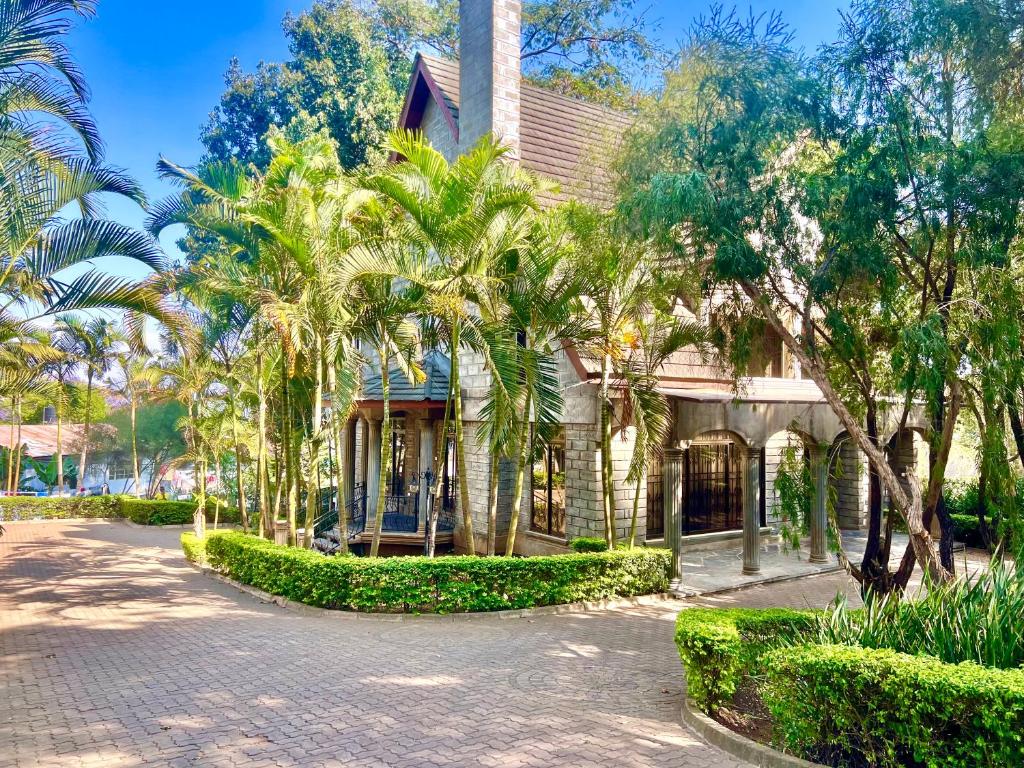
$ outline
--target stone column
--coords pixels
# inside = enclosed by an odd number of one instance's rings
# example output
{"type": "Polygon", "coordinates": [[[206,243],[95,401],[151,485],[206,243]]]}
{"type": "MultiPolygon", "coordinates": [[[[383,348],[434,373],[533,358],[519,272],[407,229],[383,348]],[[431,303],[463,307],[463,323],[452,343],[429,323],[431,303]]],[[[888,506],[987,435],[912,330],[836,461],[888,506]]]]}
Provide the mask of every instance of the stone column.
{"type": "Polygon", "coordinates": [[[381,418],[369,418],[368,423],[367,434],[366,469],[367,509],[366,513],[367,529],[375,516],[379,482],[381,439],[381,418]]]}
{"type": "Polygon", "coordinates": [[[666,449],[662,465],[662,480],[665,545],[672,551],[672,560],[670,578],[674,581],[682,578],[682,502],[684,466],[684,452],[677,449],[666,449]]]}
{"type": "Polygon", "coordinates": [[[354,487],[356,479],[356,431],[358,424],[357,419],[350,419],[346,424],[343,430],[342,439],[343,451],[342,468],[345,490],[344,503],[350,504],[354,496],[354,487]]]}
{"type": "Polygon", "coordinates": [[[827,550],[827,506],[829,469],[827,447],[819,444],[808,447],[810,459],[810,467],[815,489],[811,512],[810,527],[810,561],[816,563],[825,563],[830,561],[827,550]]]}
{"type": "Polygon", "coordinates": [[[747,574],[757,574],[760,570],[760,498],[762,492],[760,470],[761,457],[760,451],[755,448],[744,447],[739,449],[742,477],[743,543],[743,564],[742,573],[747,574]]]}

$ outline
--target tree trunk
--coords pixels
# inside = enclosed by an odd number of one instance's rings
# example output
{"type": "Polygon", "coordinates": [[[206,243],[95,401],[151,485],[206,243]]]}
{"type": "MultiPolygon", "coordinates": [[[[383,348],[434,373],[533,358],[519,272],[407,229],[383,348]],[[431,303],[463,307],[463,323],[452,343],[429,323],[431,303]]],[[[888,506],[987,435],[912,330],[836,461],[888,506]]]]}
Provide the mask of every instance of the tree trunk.
{"type": "Polygon", "coordinates": [[[63,447],[62,438],[62,407],[61,402],[63,395],[63,388],[60,384],[55,407],[56,419],[56,446],[57,492],[58,496],[62,496],[64,489],[63,447]]]}
{"type": "Polygon", "coordinates": [[[83,443],[81,451],[79,469],[79,484],[84,487],[91,423],[91,395],[93,384],[93,372],[91,367],[87,374],[87,388],[85,409],[83,439],[83,443]]]}
{"type": "Polygon", "coordinates": [[[15,441],[15,397],[12,395],[10,410],[9,441],[8,442],[10,446],[7,458],[7,465],[6,490],[9,494],[12,492],[15,450],[16,446],[15,441]]]}
{"type": "Polygon", "coordinates": [[[341,553],[345,555],[348,551],[348,508],[345,502],[345,484],[343,459],[347,454],[347,441],[345,448],[345,454],[342,453],[342,441],[341,418],[337,388],[337,374],[333,360],[328,369],[328,386],[332,394],[331,421],[332,439],[335,445],[333,470],[335,478],[336,500],[338,515],[339,547],[341,553]]]}
{"type": "Polygon", "coordinates": [[[922,522],[923,507],[920,489],[915,478],[910,478],[909,486],[911,493],[909,498],[891,469],[885,457],[867,436],[865,431],[857,421],[833,388],[828,378],[816,361],[810,357],[764,298],[759,289],[748,281],[742,281],[741,286],[750,299],[764,311],[766,318],[818,387],[844,427],[877,470],[881,481],[899,510],[906,519],[914,555],[924,571],[930,574],[936,583],[946,583],[953,577],[940,563],[934,542],[922,522]]]}
{"type": "Polygon", "coordinates": [[[267,398],[263,378],[263,362],[260,340],[257,336],[256,370],[257,386],[257,418],[258,426],[257,443],[257,481],[261,535],[273,539],[274,521],[270,515],[268,472],[269,474],[269,452],[267,446],[267,398]]]}
{"type": "Polygon", "coordinates": [[[130,401],[130,424],[132,451],[133,477],[136,497],[140,499],[142,495],[141,478],[138,455],[137,440],[137,427],[136,423],[137,409],[137,402],[133,392],[129,395],[130,401]]]}
{"type": "Polygon", "coordinates": [[[22,469],[22,458],[24,452],[22,446],[22,401],[20,395],[16,401],[15,409],[17,424],[17,431],[14,474],[14,491],[16,495],[19,490],[20,482],[20,477],[22,469]]]}
{"type": "Polygon", "coordinates": [[[532,406],[531,396],[528,389],[526,396],[519,437],[516,474],[513,493],[511,514],[505,554],[509,557],[513,556],[516,535],[522,503],[522,497],[525,484],[526,467],[529,461],[530,447],[530,414],[532,406]]]}
{"type": "Polygon", "coordinates": [[[1021,411],[1017,405],[1017,401],[1010,392],[1005,400],[1012,432],[1018,455],[1018,460],[1024,470],[1024,423],[1022,423],[1021,411]]]}
{"type": "Polygon", "coordinates": [[[379,548],[383,525],[383,517],[385,512],[387,475],[391,458],[391,429],[389,399],[389,358],[385,350],[379,348],[378,353],[381,366],[381,378],[383,413],[381,432],[380,463],[378,478],[377,497],[375,505],[375,519],[371,542],[370,557],[377,557],[379,548]]]}
{"type": "Polygon", "coordinates": [[[606,354],[602,357],[600,390],[601,420],[600,426],[601,430],[601,465],[602,495],[605,529],[605,538],[608,549],[612,550],[615,546],[614,513],[613,501],[614,497],[611,457],[612,419],[610,399],[610,386],[611,364],[610,356],[606,354]]]}
{"type": "Polygon", "coordinates": [[[500,458],[496,447],[492,446],[490,460],[487,541],[487,556],[494,556],[496,552],[496,535],[499,482],[500,478],[500,458]]]}
{"type": "Polygon", "coordinates": [[[310,457],[308,469],[309,474],[306,483],[307,487],[304,547],[312,550],[313,545],[315,522],[320,492],[318,479],[319,456],[319,448],[322,437],[323,365],[320,342],[317,338],[315,355],[316,363],[315,383],[310,428],[309,449],[310,457]]]}
{"type": "Polygon", "coordinates": [[[434,475],[433,503],[431,508],[430,527],[428,534],[427,556],[432,558],[435,554],[437,525],[438,517],[441,511],[441,503],[443,486],[442,481],[444,470],[448,460],[448,428],[453,398],[452,390],[450,385],[446,400],[444,414],[439,437],[435,450],[434,475]]]}
{"type": "Polygon", "coordinates": [[[451,372],[454,412],[456,447],[456,459],[464,535],[466,539],[467,554],[476,555],[476,545],[473,529],[472,510],[470,506],[468,483],[468,475],[465,457],[464,432],[461,389],[459,366],[459,350],[460,338],[457,323],[453,328],[451,344],[451,372]]]}
{"type": "Polygon", "coordinates": [[[638,519],[641,490],[644,486],[646,478],[646,467],[637,479],[635,484],[632,515],[630,529],[628,544],[628,549],[633,549],[635,545],[636,541],[638,526],[638,519]]]}

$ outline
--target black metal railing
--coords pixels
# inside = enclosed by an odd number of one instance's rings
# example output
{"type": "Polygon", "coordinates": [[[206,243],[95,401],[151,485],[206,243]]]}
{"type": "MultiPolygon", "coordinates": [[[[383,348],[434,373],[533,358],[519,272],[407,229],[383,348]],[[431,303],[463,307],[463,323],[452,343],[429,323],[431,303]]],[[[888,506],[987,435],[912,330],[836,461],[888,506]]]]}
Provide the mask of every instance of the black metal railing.
{"type": "Polygon", "coordinates": [[[366,492],[364,484],[356,484],[353,490],[353,495],[351,500],[348,504],[348,538],[352,538],[358,535],[364,531],[366,526],[366,492]]]}
{"type": "Polygon", "coordinates": [[[382,527],[383,531],[396,532],[416,532],[418,528],[418,497],[414,495],[386,495],[382,527]]]}

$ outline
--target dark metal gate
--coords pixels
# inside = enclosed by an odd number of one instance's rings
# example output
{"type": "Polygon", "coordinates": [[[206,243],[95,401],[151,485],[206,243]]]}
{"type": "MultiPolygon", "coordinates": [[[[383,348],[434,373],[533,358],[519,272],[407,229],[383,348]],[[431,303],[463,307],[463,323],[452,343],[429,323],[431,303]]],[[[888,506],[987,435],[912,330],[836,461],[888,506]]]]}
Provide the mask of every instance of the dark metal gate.
{"type": "Polygon", "coordinates": [[[685,452],[683,535],[742,529],[742,474],[737,452],[733,443],[692,444],[685,452]]]}

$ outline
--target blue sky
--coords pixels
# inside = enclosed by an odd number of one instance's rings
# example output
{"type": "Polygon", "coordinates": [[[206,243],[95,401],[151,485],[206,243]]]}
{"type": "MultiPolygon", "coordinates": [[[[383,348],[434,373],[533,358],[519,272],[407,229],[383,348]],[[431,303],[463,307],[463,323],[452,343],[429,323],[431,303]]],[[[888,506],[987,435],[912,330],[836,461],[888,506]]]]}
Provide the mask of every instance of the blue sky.
{"type": "MultiPolygon", "coordinates": [[[[78,26],[69,42],[94,91],[91,107],[107,146],[107,161],[128,171],[143,184],[150,199],[159,199],[171,191],[157,179],[154,168],[160,153],[183,165],[195,164],[201,153],[198,131],[223,89],[223,74],[232,56],[237,56],[248,70],[262,60],[280,60],[288,56],[280,22],[287,11],[302,12],[313,0],[176,0],[172,3],[152,3],[135,0],[99,0],[97,17],[78,26]]],[[[777,9],[796,32],[798,42],[810,50],[831,37],[836,29],[839,3],[817,0],[781,0],[739,5],[759,12],[777,9]]],[[[650,0],[648,18],[660,20],[658,35],[669,46],[680,40],[693,19],[707,11],[711,3],[674,0],[650,0]]],[[[145,214],[135,206],[121,201],[110,201],[107,215],[128,224],[141,225],[145,214]]],[[[141,270],[120,260],[104,260],[103,269],[137,276],[141,270]]],[[[172,253],[174,236],[164,236],[164,246],[172,253]]]]}

